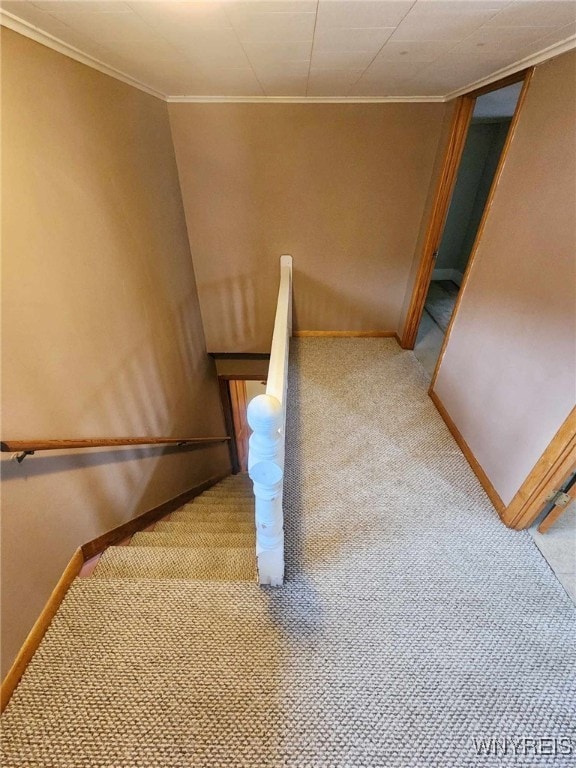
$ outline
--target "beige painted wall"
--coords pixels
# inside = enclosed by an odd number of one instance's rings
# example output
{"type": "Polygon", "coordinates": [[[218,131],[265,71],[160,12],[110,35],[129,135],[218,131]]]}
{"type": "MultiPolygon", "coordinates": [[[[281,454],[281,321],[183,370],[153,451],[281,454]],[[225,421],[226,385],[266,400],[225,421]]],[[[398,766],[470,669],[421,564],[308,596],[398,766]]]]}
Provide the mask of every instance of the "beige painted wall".
{"type": "Polygon", "coordinates": [[[502,174],[434,389],[504,502],[509,502],[576,402],[576,103],[576,53],[570,53],[537,67],[502,174]]]}
{"type": "Polygon", "coordinates": [[[447,104],[351,104],[170,104],[169,111],[208,348],[215,352],[269,351],[279,275],[279,257],[283,252],[294,256],[294,325],[296,330],[397,330],[442,124],[447,104]]]}
{"type": "MultiPolygon", "coordinates": [[[[3,247],[3,439],[157,435],[162,436],[225,434],[212,362],[206,354],[167,113],[166,104],[6,30],[2,33],[3,247]]],[[[202,451],[165,453],[156,449],[39,454],[18,465],[2,456],[2,636],[4,674],[75,549],[84,543],[229,467],[225,446],[202,451]]]]}
{"type": "Polygon", "coordinates": [[[260,395],[266,394],[266,384],[261,381],[257,381],[248,380],[246,383],[246,401],[248,405],[251,401],[251,400],[260,395]]]}

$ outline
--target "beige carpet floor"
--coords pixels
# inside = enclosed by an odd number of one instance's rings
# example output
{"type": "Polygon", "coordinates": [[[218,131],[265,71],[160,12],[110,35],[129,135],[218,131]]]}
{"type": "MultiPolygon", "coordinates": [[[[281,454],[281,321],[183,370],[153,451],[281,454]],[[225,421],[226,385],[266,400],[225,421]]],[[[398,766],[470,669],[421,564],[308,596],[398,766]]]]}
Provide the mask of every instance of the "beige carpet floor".
{"type": "MultiPolygon", "coordinates": [[[[3,766],[215,767],[241,766],[323,768],[467,768],[473,766],[573,766],[565,744],[575,746],[576,610],[528,534],[509,531],[502,524],[426,394],[426,377],[411,353],[401,351],[393,340],[303,340],[292,341],[287,438],[286,516],[287,580],[285,587],[262,589],[249,581],[195,581],[184,579],[99,577],[75,581],[3,718],[3,766]],[[498,754],[477,754],[488,751],[493,737],[499,741],[498,754]]],[[[163,523],[163,532],[186,537],[187,522],[163,523]]]]}

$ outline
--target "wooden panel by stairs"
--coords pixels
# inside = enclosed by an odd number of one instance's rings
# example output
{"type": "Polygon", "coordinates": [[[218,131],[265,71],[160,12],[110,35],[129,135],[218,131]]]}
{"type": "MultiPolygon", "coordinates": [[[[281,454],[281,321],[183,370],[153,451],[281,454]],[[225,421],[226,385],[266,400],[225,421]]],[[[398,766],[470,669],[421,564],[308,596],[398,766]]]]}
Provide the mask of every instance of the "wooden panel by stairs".
{"type": "Polygon", "coordinates": [[[157,522],[153,530],[134,534],[128,546],[109,547],[104,553],[93,574],[93,578],[124,578],[147,579],[169,578],[190,580],[239,581],[255,581],[256,575],[254,506],[250,481],[245,474],[227,478],[172,514],[169,520],[157,522]]]}

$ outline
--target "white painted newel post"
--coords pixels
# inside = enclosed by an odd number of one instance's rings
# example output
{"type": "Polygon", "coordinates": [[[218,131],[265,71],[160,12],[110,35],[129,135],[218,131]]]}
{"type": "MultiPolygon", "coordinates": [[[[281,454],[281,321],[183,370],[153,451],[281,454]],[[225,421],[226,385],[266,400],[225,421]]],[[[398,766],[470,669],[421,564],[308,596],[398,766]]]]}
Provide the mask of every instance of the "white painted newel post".
{"type": "Polygon", "coordinates": [[[261,584],[282,585],[284,572],[284,541],[282,495],[284,456],[283,438],[280,433],[282,421],[282,406],[276,398],[268,395],[260,395],[252,400],[248,407],[248,422],[253,431],[250,437],[248,471],[254,485],[256,529],[256,549],[259,580],[261,584]]]}
{"type": "Polygon", "coordinates": [[[256,549],[260,584],[282,585],[284,577],[284,554],[283,497],[284,456],[289,339],[291,335],[292,303],[292,257],[286,255],[281,257],[281,278],[271,351],[266,393],[253,399],[248,406],[248,423],[253,431],[249,443],[248,472],[253,484],[255,499],[256,549]]]}

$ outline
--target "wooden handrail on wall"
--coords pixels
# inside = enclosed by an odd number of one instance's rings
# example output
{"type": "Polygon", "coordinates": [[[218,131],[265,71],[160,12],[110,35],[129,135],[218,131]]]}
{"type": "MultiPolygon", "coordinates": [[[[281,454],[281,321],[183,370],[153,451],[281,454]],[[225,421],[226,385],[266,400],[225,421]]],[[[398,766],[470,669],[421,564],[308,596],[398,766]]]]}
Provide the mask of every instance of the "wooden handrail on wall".
{"type": "Polygon", "coordinates": [[[253,431],[249,442],[248,473],[253,482],[255,501],[256,535],[256,548],[259,582],[263,584],[278,585],[283,584],[284,570],[283,484],[289,343],[292,332],[292,257],[284,254],[280,261],[280,282],[267,381],[266,394],[255,397],[248,405],[248,422],[253,431]]]}
{"type": "Polygon", "coordinates": [[[206,447],[212,444],[231,441],[229,436],[221,437],[183,438],[149,437],[119,438],[73,439],[41,440],[9,440],[0,442],[0,451],[18,453],[17,459],[20,463],[25,457],[39,451],[70,449],[80,449],[106,447],[116,447],[150,445],[175,445],[179,447],[185,447],[191,445],[195,445],[199,447],[206,447]]]}

